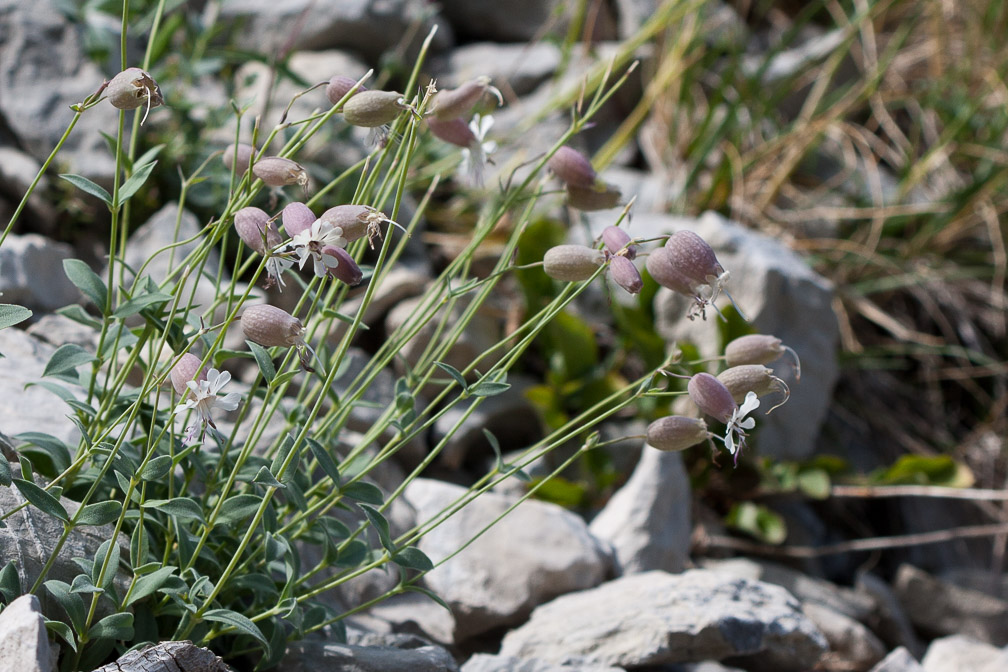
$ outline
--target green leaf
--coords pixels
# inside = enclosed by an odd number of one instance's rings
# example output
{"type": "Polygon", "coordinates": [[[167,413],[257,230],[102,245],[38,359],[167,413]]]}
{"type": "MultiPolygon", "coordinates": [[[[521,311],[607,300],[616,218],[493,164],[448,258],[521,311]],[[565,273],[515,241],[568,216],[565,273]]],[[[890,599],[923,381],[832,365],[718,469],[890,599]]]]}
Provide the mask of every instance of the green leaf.
{"type": "Polygon", "coordinates": [[[271,382],[276,376],[276,371],[272,359],[269,355],[268,351],[260,345],[249,340],[246,341],[255,358],[263,377],[267,382],[271,382]]]}
{"type": "Polygon", "coordinates": [[[340,473],[337,465],[330,453],[318,442],[312,439],[307,439],[309,447],[313,455],[322,469],[335,485],[339,486],[340,480],[340,473]]]}
{"type": "Polygon", "coordinates": [[[797,487],[804,493],[810,497],[817,499],[825,499],[829,497],[831,490],[831,481],[828,473],[824,470],[816,468],[811,468],[807,469],[802,469],[797,476],[797,487]]]}
{"type": "Polygon", "coordinates": [[[267,466],[262,466],[252,482],[275,488],[286,488],[286,485],[277,480],[267,466]]]}
{"type": "Polygon", "coordinates": [[[373,484],[362,481],[358,481],[348,485],[342,490],[342,494],[347,497],[372,505],[379,506],[384,503],[384,494],[378,487],[373,484]]]}
{"type": "Polygon", "coordinates": [[[5,457],[0,456],[0,486],[7,487],[11,485],[13,474],[10,468],[10,465],[5,457]]]}
{"type": "Polygon", "coordinates": [[[89,640],[108,639],[117,640],[128,640],[133,638],[134,634],[132,613],[118,613],[111,614],[103,618],[89,629],[87,635],[89,640]]]}
{"type": "Polygon", "coordinates": [[[173,464],[171,456],[163,455],[151,459],[141,470],[139,475],[142,480],[149,481],[159,481],[166,477],[171,469],[173,464]]]}
{"type": "Polygon", "coordinates": [[[87,526],[96,526],[108,524],[117,520],[122,510],[122,506],[120,502],[116,501],[104,501],[86,505],[80,509],[76,521],[76,525],[87,526]]]}
{"type": "Polygon", "coordinates": [[[58,499],[51,494],[32,482],[17,478],[13,478],[12,481],[14,485],[24,497],[29,502],[37,508],[44,512],[65,522],[69,522],[69,518],[65,509],[58,499]]]}
{"type": "Polygon", "coordinates": [[[71,593],[69,585],[62,581],[56,580],[47,580],[43,584],[49,592],[63,608],[76,631],[81,632],[84,626],[86,615],[83,601],[80,595],[71,593]]]}
{"type": "Polygon", "coordinates": [[[233,627],[240,632],[251,636],[260,642],[269,653],[269,643],[256,624],[244,615],[228,609],[214,609],[208,611],[203,614],[203,619],[207,621],[218,622],[233,627]]]}
{"type": "Polygon", "coordinates": [[[765,543],[776,545],[785,542],[787,535],[787,525],[781,516],[764,506],[746,501],[734,505],[724,520],[728,526],[751,535],[765,543]]]}
{"type": "Polygon", "coordinates": [[[201,522],[205,522],[202,509],[194,499],[186,497],[178,497],[168,500],[149,500],[144,503],[142,507],[165,513],[180,520],[197,520],[201,522]]]}
{"type": "Polygon", "coordinates": [[[86,594],[101,593],[104,591],[93,584],[92,578],[86,574],[79,574],[74,579],[71,585],[70,590],[71,593],[80,594],[86,594]]]}
{"type": "Polygon", "coordinates": [[[87,178],[76,174],[60,174],[59,176],[81,190],[102,200],[107,206],[112,207],[112,197],[104,188],[87,178]]]}
{"type": "Polygon", "coordinates": [[[405,568],[426,572],[432,570],[434,566],[430,558],[419,549],[415,547],[411,547],[401,550],[392,557],[392,561],[398,565],[405,568]]]}
{"type": "Polygon", "coordinates": [[[404,587],[405,590],[421,593],[425,595],[441,606],[450,613],[453,613],[451,607],[441,598],[433,592],[426,588],[416,585],[409,585],[404,587]]]}
{"type": "Polygon", "coordinates": [[[13,560],[11,560],[0,571],[0,596],[5,604],[8,604],[22,594],[22,590],[18,573],[13,560]]]}
{"type": "Polygon", "coordinates": [[[107,590],[111,585],[119,569],[121,554],[121,550],[119,544],[110,539],[103,542],[95,553],[91,575],[92,581],[104,590],[107,590]],[[107,555],[108,557],[107,568],[104,575],[99,583],[101,569],[104,563],[107,555]]]}
{"type": "Polygon", "coordinates": [[[288,434],[272,462],[270,470],[274,477],[278,475],[285,462],[290,458],[290,462],[287,468],[279,479],[283,483],[289,483],[296,474],[299,463],[299,450],[295,450],[295,443],[293,438],[288,434]]]}
{"type": "Polygon", "coordinates": [[[464,377],[458,369],[446,363],[434,361],[434,364],[450,375],[459,385],[464,392],[467,388],[467,385],[464,377]]]}
{"type": "Polygon", "coordinates": [[[366,504],[359,505],[378,534],[380,542],[385,549],[388,550],[390,554],[394,554],[396,549],[391,539],[390,532],[390,526],[386,518],[376,509],[366,504]]]}
{"type": "Polygon", "coordinates": [[[336,563],[338,566],[349,567],[354,567],[360,565],[367,556],[369,550],[367,544],[358,539],[348,542],[340,551],[336,563]]]}
{"type": "Polygon", "coordinates": [[[56,473],[60,473],[69,468],[71,461],[70,451],[64,442],[56,437],[42,432],[26,432],[15,435],[15,438],[34,447],[22,446],[19,451],[22,455],[27,455],[38,469],[40,463],[39,456],[42,462],[50,462],[51,470],[56,473]]]}
{"type": "Polygon", "coordinates": [[[132,589],[123,607],[128,606],[151,595],[164,585],[169,578],[175,571],[177,567],[171,566],[164,566],[148,574],[136,578],[132,589]]]}
{"type": "Polygon", "coordinates": [[[22,306],[13,304],[0,304],[0,330],[17,324],[29,318],[33,314],[31,310],[22,306]]]}
{"type": "Polygon", "coordinates": [[[135,194],[149,177],[152,171],[156,165],[158,161],[152,161],[134,168],[134,173],[122,184],[117,195],[118,201],[117,205],[121,205],[135,194]]]}
{"type": "Polygon", "coordinates": [[[213,363],[213,367],[219,369],[224,362],[231,358],[251,358],[254,356],[250,353],[245,351],[222,349],[214,352],[213,363]]]}
{"type": "Polygon", "coordinates": [[[95,361],[96,359],[93,355],[84,350],[81,346],[74,344],[65,344],[56,350],[49,360],[43,372],[43,376],[51,376],[65,374],[75,372],[76,367],[95,361]]]}
{"type": "Polygon", "coordinates": [[[76,322],[97,330],[101,328],[101,322],[89,315],[82,305],[76,303],[56,310],[55,312],[76,322]]]}
{"type": "Polygon", "coordinates": [[[92,300],[99,309],[104,311],[107,299],[107,286],[95,272],[84,262],[76,259],[67,259],[63,261],[64,272],[70,281],[92,300]]]}
{"type": "Polygon", "coordinates": [[[470,387],[468,391],[470,395],[480,397],[486,397],[498,395],[510,388],[510,384],[505,382],[481,381],[470,387]]]}
{"type": "Polygon", "coordinates": [[[298,370],[288,371],[282,374],[277,375],[269,385],[273,388],[277,388],[287,383],[300,373],[299,369],[298,370]]]}
{"type": "Polygon", "coordinates": [[[230,525],[243,523],[253,515],[258,509],[262,501],[262,497],[252,494],[239,494],[226,499],[221,505],[216,522],[216,524],[226,524],[230,525]]]}
{"type": "Polygon", "coordinates": [[[77,650],[77,644],[72,629],[66,624],[61,621],[50,620],[46,619],[45,621],[45,625],[48,630],[55,633],[62,639],[76,652],[77,650]]]}
{"type": "Polygon", "coordinates": [[[142,294],[126,301],[118,306],[112,315],[118,318],[124,318],[138,313],[145,309],[158,304],[163,304],[173,299],[171,295],[159,292],[142,294]]]}

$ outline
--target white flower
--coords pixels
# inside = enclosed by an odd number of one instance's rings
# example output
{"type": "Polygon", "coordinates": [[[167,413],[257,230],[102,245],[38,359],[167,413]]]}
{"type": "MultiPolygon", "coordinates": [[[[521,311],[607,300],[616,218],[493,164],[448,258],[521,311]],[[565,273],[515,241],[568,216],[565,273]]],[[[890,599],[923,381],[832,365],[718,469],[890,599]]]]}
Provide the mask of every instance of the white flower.
{"type": "Polygon", "coordinates": [[[469,147],[461,149],[462,159],[459,170],[459,174],[471,176],[476,185],[481,185],[483,181],[483,170],[488,156],[496,150],[498,144],[493,141],[484,141],[485,137],[494,124],[493,115],[485,115],[475,114],[469,124],[469,128],[475,137],[469,147]]]}
{"type": "Polygon", "coordinates": [[[760,406],[760,402],[755,392],[749,391],[741,405],[735,409],[726,425],[727,429],[724,441],[725,447],[734,458],[737,465],[738,453],[745,444],[746,431],[755,428],[755,418],[745,418],[751,412],[760,406]],[[734,441],[737,434],[738,444],[734,441]]]}
{"type": "Polygon", "coordinates": [[[347,240],[342,235],[342,229],[325,220],[319,219],[314,222],[311,227],[294,236],[288,246],[290,250],[299,257],[299,268],[302,269],[309,258],[313,260],[314,272],[317,277],[326,277],[327,269],[337,267],[339,262],[337,257],[324,251],[325,247],[329,246],[346,248],[347,240]]]}
{"type": "Polygon", "coordinates": [[[282,273],[293,266],[293,261],[277,256],[270,256],[266,263],[267,279],[266,284],[266,288],[270,288],[273,284],[277,284],[281,292],[285,286],[282,273]]]}
{"type": "Polygon", "coordinates": [[[220,398],[218,394],[231,378],[230,372],[225,371],[221,372],[216,369],[209,369],[204,379],[198,381],[190,380],[186,384],[190,392],[185,401],[176,407],[175,411],[176,415],[188,409],[196,410],[197,422],[187,428],[184,441],[187,445],[195,442],[196,433],[199,429],[199,440],[202,441],[206,426],[217,429],[210,413],[215,406],[227,411],[233,411],[238,407],[241,397],[239,393],[230,393],[220,398]]]}

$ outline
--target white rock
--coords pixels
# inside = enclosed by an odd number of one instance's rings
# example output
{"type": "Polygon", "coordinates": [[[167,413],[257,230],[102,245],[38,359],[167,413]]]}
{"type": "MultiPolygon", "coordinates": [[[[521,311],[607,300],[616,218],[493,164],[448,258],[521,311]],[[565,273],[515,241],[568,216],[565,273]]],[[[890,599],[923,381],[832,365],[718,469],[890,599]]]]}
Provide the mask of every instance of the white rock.
{"type": "Polygon", "coordinates": [[[659,451],[645,445],[641,458],[629,479],[613,496],[590,524],[591,534],[613,545],[619,572],[629,574],[658,569],[670,572],[681,572],[687,566],[691,532],[691,487],[680,454],[659,451]]]}
{"type": "Polygon", "coordinates": [[[553,663],[536,659],[525,659],[487,654],[476,654],[469,658],[461,667],[462,672],[575,672],[623,672],[622,668],[600,665],[579,665],[575,667],[553,663]]]}
{"type": "Polygon", "coordinates": [[[25,594],[9,603],[0,614],[0,661],[3,661],[4,669],[20,672],[51,672],[55,670],[56,657],[50,646],[39,601],[35,595],[25,594]]]}
{"type": "Polygon", "coordinates": [[[886,649],[882,642],[866,627],[857,621],[839,612],[815,603],[803,604],[803,611],[825,635],[830,647],[827,659],[834,668],[857,670],[866,670],[881,660],[886,654],[886,649]]]}
{"type": "Polygon", "coordinates": [[[914,625],[923,632],[942,635],[962,634],[998,646],[1008,645],[1008,602],[988,593],[961,587],[942,581],[915,567],[905,564],[900,566],[893,584],[893,589],[914,625]]]}
{"type": "Polygon", "coordinates": [[[1008,669],[1008,651],[976,640],[967,636],[958,634],[935,640],[930,645],[921,663],[926,672],[1003,672],[1008,669]]]}
{"type": "Polygon", "coordinates": [[[68,244],[54,241],[37,234],[9,235],[0,249],[0,290],[3,302],[23,305],[34,310],[51,311],[78,301],[81,293],[67,277],[63,268],[63,260],[75,257],[74,249],[68,244]]]}
{"type": "Polygon", "coordinates": [[[450,653],[442,647],[431,645],[414,648],[399,648],[391,646],[362,646],[306,640],[289,645],[284,659],[276,669],[280,672],[315,672],[319,670],[353,670],[357,672],[457,672],[458,667],[450,653]]]}
{"type": "Polygon", "coordinates": [[[870,672],[924,672],[924,668],[920,664],[906,648],[902,647],[898,647],[872,668],[870,672]]]}
{"type": "Polygon", "coordinates": [[[493,42],[482,42],[460,46],[445,56],[439,69],[445,73],[437,78],[438,89],[452,88],[481,76],[490,76],[493,85],[506,94],[521,95],[529,93],[554,74],[561,61],[561,53],[558,46],[549,42],[504,44],[493,42]]]}

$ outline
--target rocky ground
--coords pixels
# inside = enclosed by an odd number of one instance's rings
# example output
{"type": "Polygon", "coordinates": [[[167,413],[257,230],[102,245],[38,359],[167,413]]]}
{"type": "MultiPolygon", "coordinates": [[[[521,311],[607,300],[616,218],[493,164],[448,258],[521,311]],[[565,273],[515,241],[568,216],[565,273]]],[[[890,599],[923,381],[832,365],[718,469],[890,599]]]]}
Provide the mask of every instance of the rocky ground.
{"type": "MultiPolygon", "coordinates": [[[[658,452],[639,442],[621,449],[629,478],[590,519],[548,502],[526,501],[461,553],[428,574],[424,583],[451,607],[450,613],[419,593],[395,597],[352,619],[345,644],[319,637],[291,645],[279,670],[440,670],[533,672],[643,670],[671,672],[846,670],[882,672],[993,672],[1008,669],[1008,580],[967,566],[955,568],[955,552],[881,573],[850,562],[803,561],[783,564],[753,557],[730,557],[704,541],[726,534],[694,494],[680,454],[658,452]]],[[[365,70],[407,33],[422,36],[438,24],[430,73],[446,83],[489,74],[510,100],[496,117],[502,135],[521,129],[522,116],[545,95],[561,52],[549,42],[526,46],[555,15],[556,1],[443,0],[436,5],[410,0],[371,3],[243,0],[221,4],[218,22],[241,22],[238,48],[268,52],[281,46],[296,22],[304,22],[290,68],[308,82],[365,70]]],[[[685,228],[701,233],[736,279],[733,294],[758,332],[779,336],[801,356],[802,378],[789,403],[760,422],[759,454],[780,459],[810,458],[819,448],[839,372],[836,355],[840,336],[832,286],[783,243],[712,212],[693,219],[666,214],[674,185],[637,168],[629,157],[603,176],[637,198],[632,232],[643,239],[685,228]]],[[[53,206],[51,176],[0,250],[0,290],[5,301],[33,309],[32,322],[0,331],[0,435],[6,459],[16,460],[20,434],[42,431],[74,444],[80,432],[38,382],[53,350],[68,342],[94,347],[92,332],[53,312],[81,298],[62,270],[62,261],[79,256],[97,262],[100,254],[62,242],[72,215],[53,206]]],[[[0,222],[6,220],[65,127],[67,105],[89,94],[106,75],[82,56],[81,33],[47,1],[0,0],[0,222]]],[[[0,612],[0,668],[26,672],[53,672],[55,660],[37,596],[21,596],[0,612]]],[[[481,428],[490,427],[506,446],[521,446],[522,420],[536,413],[516,386],[473,414],[443,454],[442,473],[483,458],[481,428]]],[[[0,567],[13,558],[23,579],[33,576],[50,555],[55,521],[28,507],[10,516],[0,531],[0,567]]],[[[504,490],[486,495],[423,538],[419,548],[437,562],[511,506],[518,494],[504,490]]],[[[62,154],[65,170],[107,183],[113,167],[97,131],[114,126],[112,109],[95,108],[62,154]]],[[[422,249],[380,288],[367,321],[378,330],[431,276],[422,249]]],[[[440,510],[462,490],[447,480],[418,479],[408,487],[392,521],[405,530],[440,510]]],[[[616,0],[603,4],[595,32],[600,52],[633,34],[654,11],[654,0],[616,0]]],[[[674,293],[664,289],[656,296],[657,332],[669,343],[680,340],[710,343],[717,322],[687,321],[674,293]]],[[[167,203],[131,235],[129,254],[141,262],[172,239],[176,207],[167,203]]],[[[835,540],[817,509],[800,503],[793,507],[796,533],[814,547],[835,540]]],[[[79,536],[61,550],[51,576],[70,581],[77,571],[71,556],[92,557],[103,535],[79,536]]],[[[358,580],[330,599],[345,607],[386,591],[390,577],[378,571],[358,580]]],[[[215,669],[217,659],[194,648],[142,669],[199,672],[215,669]]],[[[708,2],[719,35],[747,35],[750,30],[730,6],[708,2]]],[[[236,87],[253,97],[269,71],[260,63],[248,63],[236,76],[236,87]]],[[[600,214],[571,229],[571,242],[584,242],[611,222],[611,214],[600,214]]],[[[534,133],[553,138],[566,122],[560,112],[538,124],[534,133]]],[[[224,83],[208,81],[202,98],[208,107],[226,98],[224,83]]],[[[16,490],[1,488],[0,513],[25,504],[16,490]]],[[[377,404],[391,402],[392,374],[369,393],[377,404]]],[[[818,35],[789,57],[811,58],[829,35],[818,35]]],[[[586,315],[609,300],[600,288],[579,305],[586,315]]],[[[298,87],[283,83],[273,99],[280,110],[298,87]]],[[[363,432],[372,420],[362,406],[349,425],[363,432]]],[[[197,219],[186,212],[177,238],[198,230],[197,219]]],[[[402,474],[391,464],[382,478],[393,484],[402,474]]],[[[469,346],[479,350],[482,334],[471,333],[469,346]]],[[[613,426],[615,435],[640,433],[613,426]]],[[[593,132],[613,125],[604,117],[593,132]]],[[[148,268],[155,278],[170,268],[148,268]]]]}

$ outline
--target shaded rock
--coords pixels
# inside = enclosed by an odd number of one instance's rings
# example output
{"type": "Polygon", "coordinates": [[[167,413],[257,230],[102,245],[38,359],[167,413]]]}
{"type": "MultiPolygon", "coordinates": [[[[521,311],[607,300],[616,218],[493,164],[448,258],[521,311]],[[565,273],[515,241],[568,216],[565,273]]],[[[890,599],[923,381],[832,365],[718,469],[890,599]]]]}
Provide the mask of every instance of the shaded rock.
{"type": "Polygon", "coordinates": [[[867,670],[885,656],[887,651],[882,642],[866,627],[850,617],[826,607],[813,603],[803,604],[802,610],[815,624],[826,637],[830,650],[820,663],[828,669],[856,670],[861,671],[867,670]]]}
{"type": "Polygon", "coordinates": [[[575,669],[579,672],[623,672],[623,668],[600,665],[587,665],[579,664],[575,666],[562,665],[537,659],[525,659],[487,654],[476,654],[468,659],[461,667],[461,672],[571,672],[575,669]]]}
{"type": "Polygon", "coordinates": [[[74,249],[67,244],[51,240],[37,234],[9,235],[0,249],[0,290],[3,294],[2,301],[22,305],[34,310],[51,311],[79,300],[80,292],[67,277],[63,268],[63,260],[75,257],[74,249]]]}
{"type": "Polygon", "coordinates": [[[307,640],[291,643],[283,660],[277,668],[278,672],[335,672],[349,670],[356,672],[454,672],[459,669],[450,653],[442,647],[430,645],[413,648],[400,648],[392,646],[363,646],[307,640]]]}
{"type": "Polygon", "coordinates": [[[387,0],[383,2],[372,2],[365,0],[347,0],[340,2],[317,2],[313,0],[231,0],[220,7],[219,20],[234,27],[233,44],[238,48],[271,55],[281,50],[304,50],[345,49],[357,52],[375,64],[384,51],[397,47],[414,24],[418,28],[407,50],[413,53],[434,25],[439,25],[432,46],[437,52],[448,47],[454,42],[450,27],[430,4],[419,0],[387,0]]]}
{"type": "MultiPolygon", "coordinates": [[[[18,0],[0,0],[0,117],[16,140],[4,139],[4,144],[16,145],[38,160],[44,160],[56,145],[74,116],[68,106],[82,101],[97,90],[103,81],[117,73],[103,73],[86,57],[81,32],[49,1],[23,3],[18,0]]],[[[69,165],[67,172],[81,174],[99,182],[110,182],[114,171],[114,160],[107,150],[99,131],[114,132],[119,114],[109,103],[102,103],[85,112],[60,152],[59,159],[69,165]]]]}
{"type": "Polygon", "coordinates": [[[480,76],[489,76],[493,84],[508,97],[528,94],[554,74],[561,61],[561,52],[557,45],[546,42],[526,44],[503,44],[490,42],[462,45],[434,63],[435,70],[445,74],[437,79],[438,89],[451,88],[480,76]]]}
{"type": "MultiPolygon", "coordinates": [[[[68,415],[72,410],[52,393],[39,386],[24,387],[30,383],[35,383],[41,380],[44,369],[56,348],[18,329],[11,328],[0,330],[0,354],[4,355],[0,369],[0,431],[12,436],[25,432],[43,431],[75,447],[80,437],[79,431],[68,415]]],[[[59,384],[69,389],[81,400],[86,396],[81,388],[61,382],[59,384]]]]}
{"type": "Polygon", "coordinates": [[[965,635],[953,635],[932,641],[921,663],[926,672],[1002,672],[1008,668],[1008,651],[974,639],[965,635]]]}
{"type": "Polygon", "coordinates": [[[728,577],[710,570],[692,570],[676,575],[655,571],[621,577],[597,588],[563,596],[537,608],[527,623],[505,635],[500,654],[558,662],[606,664],[626,667],[732,658],[737,665],[742,657],[780,671],[811,669],[827,647],[824,637],[801,611],[798,602],[782,588],[764,583],[728,577]]]}
{"type": "MultiPolygon", "coordinates": [[[[720,1],[709,1],[700,5],[697,12],[703,24],[699,30],[707,44],[714,47],[736,48],[748,40],[748,29],[745,22],[732,6],[720,1]]],[[[617,15],[619,39],[628,39],[638,32],[648,20],[650,20],[662,5],[661,0],[614,0],[614,7],[617,15]]]]}
{"type": "Polygon", "coordinates": [[[55,670],[56,655],[50,646],[39,601],[35,595],[26,594],[15,599],[0,612],[0,658],[6,669],[22,672],[51,672],[55,670]]]}
{"type": "Polygon", "coordinates": [[[923,655],[925,650],[901,604],[889,583],[875,575],[863,572],[859,574],[856,583],[856,590],[872,599],[877,606],[870,623],[873,631],[891,647],[902,647],[907,649],[917,658],[923,655]]]}
{"type": "Polygon", "coordinates": [[[900,566],[893,584],[893,589],[913,624],[923,632],[940,635],[962,634],[1000,647],[1008,643],[1008,602],[986,593],[956,586],[940,580],[921,570],[905,564],[900,566]]]}
{"type": "Polygon", "coordinates": [[[371,608],[368,613],[374,618],[391,624],[395,631],[428,637],[438,642],[450,643],[454,640],[455,618],[441,606],[428,597],[417,592],[408,592],[392,596],[371,608]]]}
{"type": "MultiPolygon", "coordinates": [[[[363,323],[374,329],[378,328],[391,310],[409,298],[414,297],[423,292],[430,278],[426,273],[406,266],[395,266],[383,277],[379,286],[375,291],[363,317],[363,323]]],[[[340,312],[345,315],[355,315],[359,309],[364,296],[354,296],[344,301],[340,306],[340,312]]],[[[335,324],[327,336],[328,343],[338,343],[346,331],[345,326],[335,324]]]]}
{"type": "Polygon", "coordinates": [[[679,572],[686,568],[689,558],[691,527],[691,491],[689,479],[679,453],[663,452],[646,446],[635,469],[627,482],[617,491],[591,523],[589,529],[597,538],[608,542],[613,546],[619,573],[628,574],[658,569],[670,572],[679,572]]]}
{"type": "MultiPolygon", "coordinates": [[[[749,230],[711,211],[696,219],[673,217],[644,213],[634,218],[632,235],[650,237],[682,229],[692,229],[713,247],[721,264],[732,274],[728,288],[756,331],[776,336],[798,353],[802,364],[802,379],[795,383],[791,364],[782,359],[770,366],[791,386],[791,397],[788,403],[766,416],[762,408],[757,413],[756,441],[760,454],[785,459],[799,459],[813,454],[820,427],[824,421],[839,372],[836,357],[839,335],[836,317],[832,309],[833,289],[828,281],[811,270],[802,258],[774,239],[749,230]]],[[[703,357],[721,355],[717,318],[691,321],[686,318],[688,300],[664,288],[655,297],[656,329],[667,341],[688,340],[699,346],[703,357]]],[[[592,232],[600,232],[605,220],[592,218],[592,232]]]]}
{"type": "Polygon", "coordinates": [[[230,668],[221,659],[208,649],[195,646],[189,641],[165,641],[126,653],[114,662],[96,669],[94,672],[229,672],[230,668]]]}
{"type": "Polygon", "coordinates": [[[870,672],[924,672],[924,668],[920,664],[908,650],[902,646],[890,652],[885,658],[872,668],[870,672]]]}
{"type": "MultiPolygon", "coordinates": [[[[518,623],[536,606],[558,595],[595,586],[603,580],[610,570],[611,560],[606,549],[590,535],[582,519],[559,506],[527,499],[460,553],[426,575],[424,583],[451,606],[455,618],[453,641],[460,641],[500,626],[518,623]]],[[[417,545],[435,564],[456,551],[506,511],[517,499],[486,492],[424,536],[417,545]]],[[[421,478],[408,484],[404,497],[416,510],[418,523],[429,521],[467,491],[462,487],[421,478]]]]}
{"type": "MultiPolygon", "coordinates": [[[[507,3],[495,2],[491,0],[443,0],[440,4],[443,12],[459,35],[464,38],[502,42],[523,42],[542,37],[543,26],[552,27],[549,32],[555,35],[562,35],[570,20],[571,6],[558,0],[513,0],[507,3]],[[558,10],[564,10],[557,21],[558,10]]],[[[607,7],[602,7],[596,28],[596,36],[612,38],[616,30],[607,7]]]]}
{"type": "Polygon", "coordinates": [[[43,316],[26,330],[28,334],[47,343],[56,347],[69,343],[78,345],[91,352],[96,352],[99,338],[99,331],[59,314],[50,314],[43,316]]]}
{"type": "MultiPolygon", "coordinates": [[[[24,196],[41,167],[41,163],[33,157],[10,146],[0,146],[0,196],[4,196],[11,202],[10,215],[24,196]]],[[[50,182],[47,176],[43,176],[26,205],[26,210],[22,211],[22,216],[27,215],[33,218],[32,230],[41,231],[51,235],[56,228],[57,213],[55,209],[43,195],[49,187],[50,182]]],[[[9,220],[9,215],[1,219],[9,220]]],[[[0,206],[0,212],[4,207],[0,206]]]]}

